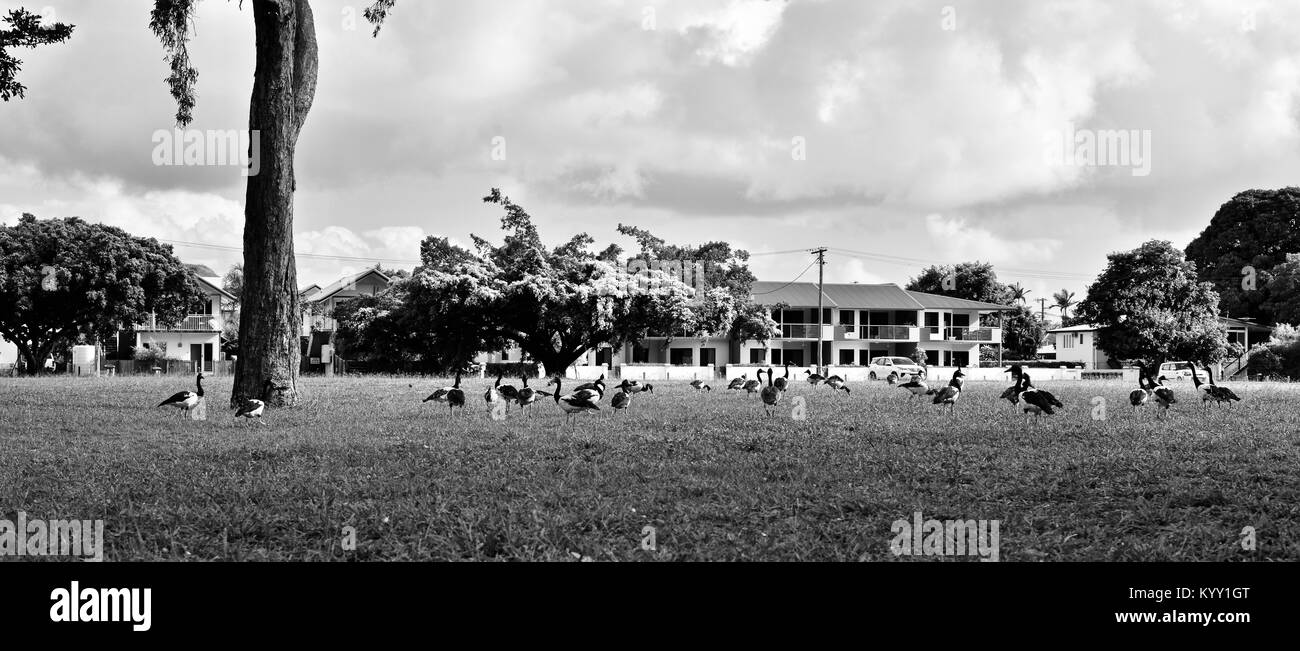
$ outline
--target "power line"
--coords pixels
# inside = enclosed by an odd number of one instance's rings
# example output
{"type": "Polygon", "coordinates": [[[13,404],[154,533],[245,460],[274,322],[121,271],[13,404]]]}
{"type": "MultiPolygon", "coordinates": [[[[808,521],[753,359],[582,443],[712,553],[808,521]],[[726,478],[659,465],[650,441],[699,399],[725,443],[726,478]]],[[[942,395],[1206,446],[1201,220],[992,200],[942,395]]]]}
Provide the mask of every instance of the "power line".
{"type": "MultiPolygon", "coordinates": [[[[817,260],[814,260],[797,276],[793,279],[780,287],[770,291],[753,293],[754,296],[764,295],[777,292],[797,282],[813,265],[817,264],[817,260]]],[[[806,251],[801,251],[801,253],[806,253],[806,251]]]]}

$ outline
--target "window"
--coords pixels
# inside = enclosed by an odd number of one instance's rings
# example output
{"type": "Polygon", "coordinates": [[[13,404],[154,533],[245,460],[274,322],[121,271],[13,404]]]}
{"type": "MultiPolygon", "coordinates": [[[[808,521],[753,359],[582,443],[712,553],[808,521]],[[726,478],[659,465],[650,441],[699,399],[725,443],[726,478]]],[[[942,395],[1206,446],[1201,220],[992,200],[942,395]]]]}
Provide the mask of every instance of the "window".
{"type": "Polygon", "coordinates": [[[969,364],[969,351],[953,351],[951,354],[951,362],[953,366],[965,367],[969,364]]]}
{"type": "Polygon", "coordinates": [[[778,348],[779,349],[772,349],[771,352],[772,363],[776,365],[783,365],[782,356],[782,350],[778,348]]]}
{"type": "Polygon", "coordinates": [[[700,366],[716,366],[716,349],[712,348],[702,348],[700,351],[700,366]]]}
{"type": "Polygon", "coordinates": [[[804,356],[802,350],[787,350],[782,352],[783,359],[781,363],[789,362],[793,366],[804,366],[804,356]]]}
{"type": "Polygon", "coordinates": [[[509,361],[510,357],[510,355],[508,351],[502,351],[501,356],[501,361],[504,362],[509,361]]]}
{"type": "Polygon", "coordinates": [[[633,346],[632,355],[633,359],[633,363],[649,363],[649,350],[647,346],[637,344],[633,346]]]}
{"type": "Polygon", "coordinates": [[[670,364],[675,365],[693,365],[693,349],[689,348],[672,348],[670,351],[670,364]]]}
{"type": "Polygon", "coordinates": [[[940,366],[940,360],[939,351],[935,350],[927,350],[925,354],[926,354],[926,364],[932,366],[940,366]]]}
{"type": "Polygon", "coordinates": [[[856,310],[851,310],[841,309],[839,315],[839,321],[840,325],[851,326],[855,325],[856,310]]]}
{"type": "Polygon", "coordinates": [[[750,349],[749,354],[749,364],[763,364],[767,350],[766,349],[750,349]]]}
{"type": "Polygon", "coordinates": [[[839,365],[855,365],[856,351],[852,349],[839,350],[839,365]]]}
{"type": "Polygon", "coordinates": [[[1074,347],[1074,333],[1065,333],[1061,338],[1061,347],[1066,349],[1074,347]]]}

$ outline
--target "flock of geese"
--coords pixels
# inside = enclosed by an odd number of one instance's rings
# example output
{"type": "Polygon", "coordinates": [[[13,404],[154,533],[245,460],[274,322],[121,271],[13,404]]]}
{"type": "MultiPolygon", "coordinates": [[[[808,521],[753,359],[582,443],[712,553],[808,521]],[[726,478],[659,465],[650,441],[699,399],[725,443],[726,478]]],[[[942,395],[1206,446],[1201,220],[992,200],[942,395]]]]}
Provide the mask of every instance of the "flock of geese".
{"type": "MultiPolygon", "coordinates": [[[[550,378],[545,387],[555,386],[553,391],[529,387],[527,375],[521,376],[522,386],[502,385],[503,374],[499,373],[494,384],[483,392],[483,399],[489,409],[507,409],[512,404],[531,416],[533,404],[552,399],[570,423],[575,415],[599,411],[607,390],[603,373],[597,380],[579,385],[569,393],[564,393],[560,376],[550,378]]],[[[1000,395],[1027,416],[1033,414],[1036,422],[1042,415],[1052,415],[1065,405],[1051,393],[1034,386],[1029,375],[1021,365],[1014,365],[1003,371],[1011,374],[1014,384],[1000,395]]],[[[759,395],[769,418],[790,386],[790,370],[787,362],[782,377],[775,377],[772,367],[758,370],[753,380],[746,373],[730,381],[726,389],[759,395]]],[[[933,388],[918,374],[905,381],[891,373],[886,382],[910,392],[914,398],[931,397],[931,403],[945,408],[952,414],[965,386],[964,372],[959,367],[945,386],[933,388]]],[[[1159,408],[1158,417],[1177,402],[1173,389],[1165,385],[1167,378],[1163,375],[1153,378],[1148,369],[1140,369],[1137,388],[1130,393],[1129,399],[1134,411],[1153,403],[1159,408]]],[[[1202,364],[1210,382],[1202,383],[1194,362],[1191,366],[1193,383],[1204,407],[1242,400],[1230,388],[1217,386],[1208,365],[1202,364]]],[[[615,414],[630,407],[633,395],[654,392],[653,384],[624,379],[615,389],[609,403],[615,414]]],[[[452,386],[439,388],[422,401],[446,404],[450,414],[466,405],[466,395],[461,386],[462,373],[458,370],[452,386]]],[[[157,405],[177,408],[179,417],[187,417],[203,397],[203,373],[196,377],[196,390],[178,392],[157,405]]],[[[805,381],[812,386],[824,385],[848,395],[852,391],[838,374],[826,377],[805,369],[805,381]]],[[[240,403],[233,417],[260,420],[267,404],[261,399],[245,398],[240,403]]],[[[268,379],[263,383],[261,396],[269,396],[272,392],[287,390],[268,379]]],[[[712,392],[709,385],[698,379],[689,384],[698,392],[712,392]]]]}

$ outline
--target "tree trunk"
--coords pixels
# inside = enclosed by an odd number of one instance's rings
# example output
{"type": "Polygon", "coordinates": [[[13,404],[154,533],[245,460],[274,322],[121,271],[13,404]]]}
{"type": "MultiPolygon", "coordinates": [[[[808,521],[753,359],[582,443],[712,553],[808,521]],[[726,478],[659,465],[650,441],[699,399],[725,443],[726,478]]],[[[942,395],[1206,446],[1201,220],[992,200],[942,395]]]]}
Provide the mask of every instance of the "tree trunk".
{"type": "Polygon", "coordinates": [[[301,313],[298,298],[293,232],[294,157],[297,139],[314,97],[317,72],[317,46],[309,0],[253,0],[256,35],[256,71],[250,106],[250,131],[258,133],[257,170],[247,181],[244,240],[244,284],[241,298],[240,347],[231,399],[232,406],[245,397],[257,397],[275,406],[296,404],[298,398],[296,380],[299,374],[301,313]],[[288,389],[263,394],[262,387],[267,379],[288,389]]]}

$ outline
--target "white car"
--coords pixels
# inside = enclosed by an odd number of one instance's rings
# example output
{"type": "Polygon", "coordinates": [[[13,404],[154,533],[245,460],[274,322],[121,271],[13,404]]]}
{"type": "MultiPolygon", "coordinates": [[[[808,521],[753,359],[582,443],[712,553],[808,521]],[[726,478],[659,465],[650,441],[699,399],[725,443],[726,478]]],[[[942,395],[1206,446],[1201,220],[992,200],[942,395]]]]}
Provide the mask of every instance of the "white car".
{"type": "Polygon", "coordinates": [[[1169,362],[1162,363],[1156,377],[1164,376],[1167,380],[1189,380],[1192,376],[1192,367],[1190,362],[1181,361],[1169,362]]]}
{"type": "Polygon", "coordinates": [[[913,360],[905,357],[878,357],[870,360],[868,368],[868,376],[869,380],[887,379],[891,374],[896,375],[898,379],[903,380],[915,375],[925,376],[925,369],[913,360]]]}

